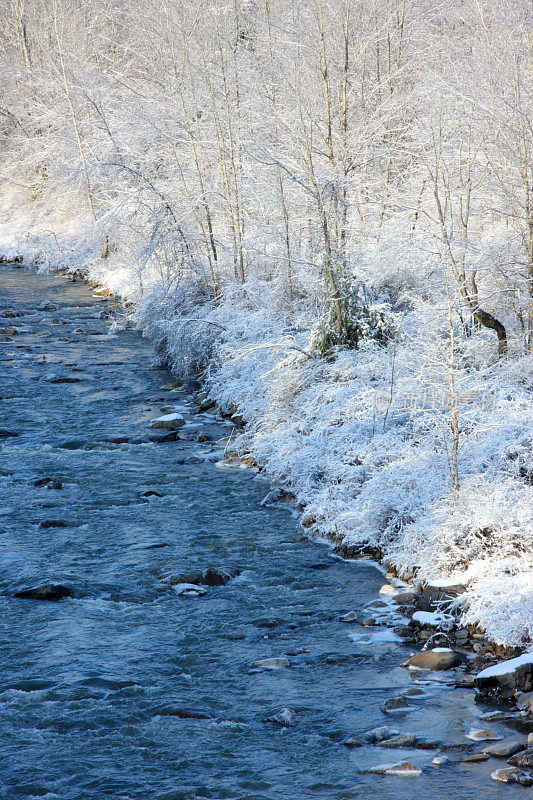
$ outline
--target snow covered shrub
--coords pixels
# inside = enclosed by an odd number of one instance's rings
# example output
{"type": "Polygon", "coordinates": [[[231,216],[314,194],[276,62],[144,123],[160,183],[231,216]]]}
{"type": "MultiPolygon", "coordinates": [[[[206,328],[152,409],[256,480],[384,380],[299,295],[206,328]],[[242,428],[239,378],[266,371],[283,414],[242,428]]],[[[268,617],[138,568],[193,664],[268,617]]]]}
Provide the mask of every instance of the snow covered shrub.
{"type": "Polygon", "coordinates": [[[312,331],[311,342],[311,351],[319,355],[328,356],[336,346],[356,350],[364,342],[373,340],[382,345],[386,345],[398,334],[392,315],[388,312],[383,304],[373,304],[368,290],[361,281],[341,280],[338,292],[340,296],[338,300],[333,300],[325,314],[312,331]],[[335,322],[337,316],[334,312],[334,305],[337,301],[340,306],[342,322],[339,330],[335,322]]]}

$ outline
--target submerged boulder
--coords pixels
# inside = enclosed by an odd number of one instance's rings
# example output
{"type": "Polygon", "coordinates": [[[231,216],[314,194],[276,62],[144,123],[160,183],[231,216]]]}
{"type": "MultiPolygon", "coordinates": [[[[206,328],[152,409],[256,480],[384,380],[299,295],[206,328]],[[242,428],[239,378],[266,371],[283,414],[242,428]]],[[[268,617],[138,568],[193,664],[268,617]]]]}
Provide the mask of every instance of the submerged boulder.
{"type": "Polygon", "coordinates": [[[68,597],[74,597],[73,591],[70,587],[60,584],[44,583],[38,585],[21,589],[14,593],[13,597],[24,599],[33,599],[49,601],[56,601],[68,597]]]}

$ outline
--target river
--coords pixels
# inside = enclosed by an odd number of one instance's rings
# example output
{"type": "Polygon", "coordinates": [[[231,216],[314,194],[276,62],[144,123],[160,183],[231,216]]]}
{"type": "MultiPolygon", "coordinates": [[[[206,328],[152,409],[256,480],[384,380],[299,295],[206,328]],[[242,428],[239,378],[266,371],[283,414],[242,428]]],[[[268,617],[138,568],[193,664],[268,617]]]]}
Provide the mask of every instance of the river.
{"type": "Polygon", "coordinates": [[[384,578],[371,563],[351,564],[334,558],[327,547],[303,537],[288,507],[260,504],[270,487],[255,471],[224,467],[222,439],[232,431],[228,422],[197,412],[186,390],[167,388],[173,378],[155,364],[153,346],[136,331],[112,323],[124,313],[114,301],[97,299],[86,285],[3,265],[0,272],[0,327],[18,332],[0,336],[0,427],[18,435],[0,438],[0,798],[40,798],[48,800],[130,800],[204,798],[251,800],[375,800],[525,798],[528,790],[491,781],[490,772],[505,763],[464,764],[462,750],[391,750],[371,744],[352,749],[341,744],[348,738],[384,724],[444,744],[460,744],[489,708],[475,703],[472,690],[455,688],[453,673],[413,675],[399,666],[411,651],[389,630],[339,622],[339,616],[354,609],[362,619],[369,614],[367,604],[376,600],[384,578]],[[210,566],[234,575],[225,585],[207,586],[202,596],[181,596],[160,577],[178,573],[198,574],[210,566]],[[187,417],[182,439],[158,444],[149,422],[174,406],[187,417]],[[419,777],[376,776],[360,770],[405,758],[423,769],[419,777]],[[13,596],[42,582],[65,585],[74,595],[54,602],[13,596]],[[409,713],[384,714],[384,701],[414,688],[409,713]],[[256,660],[286,657],[290,666],[270,671],[250,668],[256,660]],[[445,753],[449,762],[437,767],[431,759],[445,753]]]}

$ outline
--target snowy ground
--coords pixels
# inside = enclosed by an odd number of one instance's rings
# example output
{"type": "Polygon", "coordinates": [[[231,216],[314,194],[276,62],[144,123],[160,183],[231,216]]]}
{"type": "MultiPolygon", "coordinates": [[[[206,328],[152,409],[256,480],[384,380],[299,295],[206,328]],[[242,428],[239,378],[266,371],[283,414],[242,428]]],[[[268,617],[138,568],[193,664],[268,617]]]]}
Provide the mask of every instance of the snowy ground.
{"type": "Polygon", "coordinates": [[[463,350],[456,372],[460,426],[459,468],[460,490],[456,502],[452,496],[450,466],[449,376],[445,362],[426,331],[406,317],[402,322],[403,336],[387,349],[370,343],[356,351],[339,351],[331,361],[309,356],[308,349],[313,319],[309,303],[297,302],[291,320],[278,313],[279,296],[275,285],[252,278],[244,287],[230,284],[218,306],[205,300],[194,285],[177,286],[158,274],[144,275],[141,295],[135,263],[116,252],[103,262],[82,229],[64,230],[61,240],[41,227],[31,234],[17,233],[7,222],[0,231],[0,255],[23,255],[26,261],[41,269],[58,268],[83,269],[89,277],[131,303],[133,318],[182,378],[202,369],[208,395],[224,409],[242,415],[248,424],[235,440],[235,449],[252,453],[271,481],[293,494],[307,533],[338,543],[372,545],[404,576],[420,581],[445,579],[468,585],[461,599],[462,623],[477,623],[498,644],[531,646],[533,635],[533,376],[531,357],[492,360],[484,355],[488,345],[482,334],[463,350]]]}

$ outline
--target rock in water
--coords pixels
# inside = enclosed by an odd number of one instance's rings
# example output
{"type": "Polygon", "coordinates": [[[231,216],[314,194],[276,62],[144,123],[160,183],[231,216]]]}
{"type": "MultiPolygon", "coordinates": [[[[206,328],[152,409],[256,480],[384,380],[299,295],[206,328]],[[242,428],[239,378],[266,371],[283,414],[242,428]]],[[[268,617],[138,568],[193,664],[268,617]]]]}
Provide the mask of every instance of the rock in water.
{"type": "Polygon", "coordinates": [[[279,657],[277,658],[269,658],[256,661],[251,664],[251,669],[258,670],[277,670],[287,668],[290,666],[288,659],[283,657],[279,657]]]}
{"type": "Polygon", "coordinates": [[[533,748],[526,749],[522,748],[522,752],[518,752],[515,756],[514,753],[510,759],[509,757],[508,763],[512,765],[521,769],[533,770],[533,748]]]}
{"type": "Polygon", "coordinates": [[[522,656],[505,661],[483,670],[476,676],[475,685],[483,694],[499,694],[503,697],[511,697],[516,691],[529,692],[533,690],[533,653],[527,653],[522,656]]]}
{"type": "Polygon", "coordinates": [[[379,742],[378,746],[393,749],[417,747],[418,739],[414,734],[405,734],[379,742]]]}
{"type": "Polygon", "coordinates": [[[533,786],[533,776],[528,775],[517,768],[511,767],[497,770],[491,774],[492,780],[511,783],[517,783],[523,786],[533,786]]]}
{"type": "Polygon", "coordinates": [[[402,761],[397,763],[389,763],[378,765],[370,769],[369,772],[373,774],[394,775],[408,777],[414,777],[422,774],[422,770],[410,762],[406,761],[402,761]]]}
{"type": "Polygon", "coordinates": [[[490,756],[498,758],[506,758],[513,756],[521,751],[525,750],[526,746],[525,742],[523,740],[513,739],[508,739],[497,743],[484,747],[482,752],[490,756]]]}
{"type": "Polygon", "coordinates": [[[371,743],[378,743],[386,740],[398,735],[400,730],[390,728],[386,726],[381,726],[365,732],[364,736],[365,740],[371,743]]]}
{"type": "Polygon", "coordinates": [[[356,623],[358,619],[358,615],[355,611],[351,611],[344,614],[339,617],[339,621],[350,624],[356,623]]]}
{"type": "Polygon", "coordinates": [[[476,741],[500,741],[503,737],[497,734],[493,731],[489,729],[471,729],[467,735],[467,738],[476,741]]]}
{"type": "Polygon", "coordinates": [[[151,422],[151,428],[164,429],[171,431],[177,430],[185,424],[185,419],[180,413],[171,413],[157,418],[151,422]]]}
{"type": "Polygon", "coordinates": [[[203,711],[195,709],[178,707],[166,707],[159,712],[159,716],[170,716],[182,719],[195,720],[209,720],[213,719],[212,715],[203,711]]]}
{"type": "Polygon", "coordinates": [[[533,713],[533,692],[529,692],[523,693],[517,696],[516,704],[518,709],[524,716],[533,713]]]}
{"type": "Polygon", "coordinates": [[[415,710],[413,706],[410,706],[404,697],[398,697],[396,698],[390,698],[386,700],[382,707],[382,711],[387,714],[394,713],[399,713],[411,711],[415,710]]]}
{"type": "Polygon", "coordinates": [[[223,585],[229,582],[232,576],[228,573],[221,570],[210,567],[203,572],[199,582],[208,586],[216,586],[223,585]]]}
{"type": "Polygon", "coordinates": [[[45,583],[37,586],[24,588],[14,593],[14,597],[25,599],[34,599],[50,601],[54,601],[62,599],[66,597],[73,597],[73,593],[72,589],[64,585],[60,584],[45,583]]]}
{"type": "Polygon", "coordinates": [[[277,724],[283,727],[292,727],[296,725],[296,714],[293,709],[289,708],[283,708],[275,714],[268,717],[267,721],[272,723],[277,724]]]}
{"type": "Polygon", "coordinates": [[[430,670],[436,671],[441,670],[447,670],[457,666],[462,662],[460,656],[449,648],[435,648],[433,649],[420,652],[402,666],[407,666],[411,669],[430,670]]]}

